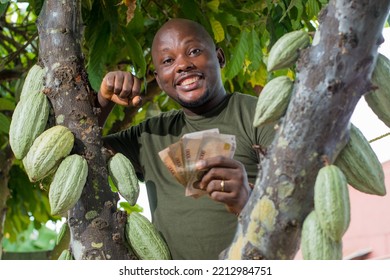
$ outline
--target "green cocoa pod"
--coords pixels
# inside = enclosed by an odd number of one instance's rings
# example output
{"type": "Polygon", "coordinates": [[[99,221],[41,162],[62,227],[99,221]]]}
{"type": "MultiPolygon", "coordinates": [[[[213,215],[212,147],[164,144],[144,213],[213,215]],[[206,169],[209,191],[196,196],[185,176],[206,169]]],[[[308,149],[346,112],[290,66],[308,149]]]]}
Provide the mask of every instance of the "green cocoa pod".
{"type": "Polygon", "coordinates": [[[69,229],[68,223],[66,221],[61,227],[56,239],[56,245],[58,245],[64,237],[66,233],[69,229]]]}
{"type": "Polygon", "coordinates": [[[136,204],[139,194],[140,190],[137,176],[134,168],[130,160],[120,153],[116,153],[114,156],[109,159],[108,164],[108,168],[110,176],[116,187],[123,198],[132,206],[136,204]]]}
{"type": "Polygon", "coordinates": [[[171,259],[170,253],[168,247],[166,243],[160,234],[152,223],[145,217],[141,214],[137,212],[131,212],[128,216],[127,220],[126,229],[126,236],[129,243],[134,252],[140,260],[167,260],[171,259]]]}
{"type": "Polygon", "coordinates": [[[46,70],[38,65],[33,65],[28,72],[24,82],[20,96],[20,100],[21,100],[30,95],[31,93],[36,92],[41,92],[44,87],[43,82],[45,81],[43,80],[46,70]]]}
{"type": "Polygon", "coordinates": [[[31,182],[36,182],[46,177],[57,168],[60,162],[69,154],[73,147],[74,143],[74,137],[71,131],[66,126],[57,125],[50,128],[42,133],[36,138],[26,156],[24,157],[23,162],[26,172],[31,182]]]}
{"type": "Polygon", "coordinates": [[[88,168],[87,161],[82,156],[75,154],[67,156],[61,163],[55,173],[52,183],[50,184],[49,195],[49,201],[52,215],[61,215],[73,207],[79,199],[87,179],[88,173],[88,168]]]}
{"type": "Polygon", "coordinates": [[[256,128],[262,125],[271,123],[280,119],[285,113],[288,106],[293,88],[293,83],[288,76],[280,76],[273,79],[267,83],[261,92],[258,98],[253,124],[256,128]]]}
{"type": "Polygon", "coordinates": [[[16,158],[21,159],[26,156],[27,153],[34,141],[45,129],[49,117],[50,105],[48,99],[43,93],[37,91],[31,93],[18,103],[14,111],[11,122],[9,133],[9,139],[11,148],[16,158]]]}
{"type": "Polygon", "coordinates": [[[64,249],[58,258],[58,260],[73,260],[73,258],[69,250],[67,249],[65,249],[65,251],[64,249]]]}
{"type": "Polygon", "coordinates": [[[364,96],[367,103],[372,110],[383,123],[390,127],[390,86],[389,82],[390,72],[390,60],[385,56],[379,53],[378,54],[376,65],[372,74],[372,82],[377,88],[376,90],[369,93],[364,96]]]}
{"type": "Polygon", "coordinates": [[[267,71],[273,71],[285,68],[291,67],[295,63],[299,56],[299,50],[305,48],[309,45],[310,41],[310,35],[305,31],[299,30],[297,31],[293,31],[286,34],[279,38],[272,47],[269,54],[267,64],[267,71]]]}
{"type": "Polygon", "coordinates": [[[350,204],[348,187],[346,179],[341,170],[335,165],[327,165],[320,169],[317,175],[314,188],[314,207],[320,224],[325,234],[335,241],[340,241],[348,228],[350,221],[350,204]]]}
{"type": "Polygon", "coordinates": [[[350,137],[349,141],[340,152],[334,163],[336,165],[340,168],[346,177],[348,184],[354,188],[364,193],[382,196],[386,194],[385,178],[382,165],[369,143],[362,133],[355,125],[351,124],[350,131],[350,137]]]}
{"type": "Polygon", "coordinates": [[[306,218],[304,222],[302,227],[301,244],[301,250],[303,259],[308,260],[342,260],[342,242],[333,240],[326,235],[321,227],[317,216],[315,211],[312,211],[306,218]]]}

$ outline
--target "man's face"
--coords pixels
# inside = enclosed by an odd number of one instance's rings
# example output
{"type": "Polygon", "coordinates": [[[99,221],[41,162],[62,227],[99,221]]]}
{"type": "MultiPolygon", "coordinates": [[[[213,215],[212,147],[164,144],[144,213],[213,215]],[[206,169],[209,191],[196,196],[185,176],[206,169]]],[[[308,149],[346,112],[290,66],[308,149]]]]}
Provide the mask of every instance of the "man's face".
{"type": "Polygon", "coordinates": [[[156,36],[152,52],[155,69],[155,74],[160,87],[172,98],[178,102],[181,106],[188,108],[194,108],[203,105],[213,97],[223,87],[220,75],[220,68],[223,64],[224,59],[222,50],[216,49],[210,38],[206,38],[205,33],[190,24],[183,23],[169,26],[160,31],[156,36]]]}

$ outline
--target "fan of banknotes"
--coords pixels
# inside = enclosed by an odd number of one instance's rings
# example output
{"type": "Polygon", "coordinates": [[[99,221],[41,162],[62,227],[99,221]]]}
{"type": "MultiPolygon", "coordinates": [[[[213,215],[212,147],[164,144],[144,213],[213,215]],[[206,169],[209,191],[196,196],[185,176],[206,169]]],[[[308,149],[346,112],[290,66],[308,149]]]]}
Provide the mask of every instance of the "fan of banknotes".
{"type": "Polygon", "coordinates": [[[220,155],[232,158],[236,148],[236,141],[234,135],[224,134],[220,134],[218,129],[212,129],[186,134],[185,133],[179,141],[170,145],[165,149],[159,152],[159,156],[172,175],[176,178],[177,181],[185,187],[185,195],[197,198],[206,193],[206,192],[196,188],[196,186],[206,171],[196,170],[195,165],[198,160],[206,159],[211,157],[220,156],[220,155]]]}

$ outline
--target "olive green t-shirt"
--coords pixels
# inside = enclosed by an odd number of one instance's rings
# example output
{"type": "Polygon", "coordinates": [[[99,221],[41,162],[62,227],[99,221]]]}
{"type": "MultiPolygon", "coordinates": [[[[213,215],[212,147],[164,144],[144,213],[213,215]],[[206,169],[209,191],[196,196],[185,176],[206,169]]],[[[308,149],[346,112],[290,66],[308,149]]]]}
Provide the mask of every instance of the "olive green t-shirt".
{"type": "Polygon", "coordinates": [[[121,132],[106,137],[105,142],[117,152],[121,152],[129,158],[138,172],[140,179],[145,181],[153,222],[165,239],[171,252],[173,259],[218,259],[218,255],[231,243],[235,233],[237,224],[237,219],[235,215],[228,212],[223,204],[214,201],[206,195],[196,199],[185,195],[185,188],[177,182],[160,159],[158,153],[169,145],[178,141],[184,134],[218,127],[220,133],[236,135],[236,149],[234,158],[244,164],[250,182],[254,183],[258,171],[257,167],[258,159],[256,152],[252,146],[256,144],[267,146],[271,143],[274,136],[274,130],[272,126],[267,126],[260,128],[253,128],[253,118],[257,101],[256,97],[238,93],[228,94],[222,103],[212,110],[201,116],[186,116],[182,110],[170,111],[151,118],[138,125],[121,132]]]}

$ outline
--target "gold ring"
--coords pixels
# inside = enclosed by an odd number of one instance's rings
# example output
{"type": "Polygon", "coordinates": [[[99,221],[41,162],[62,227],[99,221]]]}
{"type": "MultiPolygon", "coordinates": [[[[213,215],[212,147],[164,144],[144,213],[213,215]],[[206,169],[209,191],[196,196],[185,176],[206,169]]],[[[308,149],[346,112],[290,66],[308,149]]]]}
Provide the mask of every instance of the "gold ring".
{"type": "Polygon", "coordinates": [[[225,190],[224,191],[225,181],[223,180],[221,180],[220,187],[221,185],[221,190],[219,191],[224,192],[225,190]]]}

